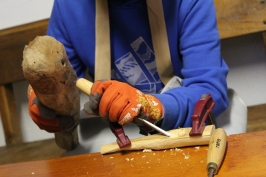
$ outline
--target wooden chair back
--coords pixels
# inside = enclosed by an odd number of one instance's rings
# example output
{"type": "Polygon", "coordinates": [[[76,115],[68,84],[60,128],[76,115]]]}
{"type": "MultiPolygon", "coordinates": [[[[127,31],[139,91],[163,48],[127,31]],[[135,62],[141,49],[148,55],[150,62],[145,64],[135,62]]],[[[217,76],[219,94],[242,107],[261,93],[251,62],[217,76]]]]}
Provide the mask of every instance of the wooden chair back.
{"type": "Polygon", "coordinates": [[[0,94],[0,110],[3,127],[5,138],[6,145],[17,144],[22,143],[22,137],[21,130],[19,122],[18,114],[16,110],[16,104],[13,91],[12,83],[23,80],[25,80],[22,69],[22,60],[24,47],[38,35],[45,35],[47,27],[48,19],[40,21],[7,29],[5,29],[0,31],[0,94]]]}

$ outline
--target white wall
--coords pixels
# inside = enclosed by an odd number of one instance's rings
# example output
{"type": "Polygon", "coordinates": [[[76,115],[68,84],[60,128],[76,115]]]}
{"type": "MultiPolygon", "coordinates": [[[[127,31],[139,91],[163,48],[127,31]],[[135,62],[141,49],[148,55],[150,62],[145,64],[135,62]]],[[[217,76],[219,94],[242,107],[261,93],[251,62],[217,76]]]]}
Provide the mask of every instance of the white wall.
{"type": "Polygon", "coordinates": [[[3,29],[23,24],[48,18],[50,15],[53,3],[53,0],[0,0],[0,30],[3,29]]]}
{"type": "MultiPolygon", "coordinates": [[[[250,35],[227,39],[222,41],[222,53],[230,69],[228,77],[228,86],[235,89],[247,105],[248,106],[266,103],[266,83],[264,78],[266,75],[266,57],[261,34],[254,34],[250,35]]],[[[53,0],[0,0],[0,30],[11,27],[43,19],[49,18],[51,11],[53,0]]],[[[22,81],[14,84],[14,89],[17,107],[20,118],[24,141],[29,142],[53,137],[53,135],[40,130],[36,126],[28,115],[27,106],[26,90],[28,85],[26,81],[22,81]]],[[[5,145],[1,121],[0,122],[0,147],[5,145]]],[[[82,106],[86,99],[83,94],[81,102],[82,106]]]]}

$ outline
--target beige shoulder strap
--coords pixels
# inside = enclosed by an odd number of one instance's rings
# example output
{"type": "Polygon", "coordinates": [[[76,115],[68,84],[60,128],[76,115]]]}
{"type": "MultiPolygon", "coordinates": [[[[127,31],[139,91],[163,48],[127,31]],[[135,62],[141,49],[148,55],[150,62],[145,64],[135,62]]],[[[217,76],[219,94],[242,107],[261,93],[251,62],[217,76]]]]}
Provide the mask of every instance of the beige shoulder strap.
{"type": "Polygon", "coordinates": [[[110,39],[109,17],[108,6],[108,1],[106,0],[95,0],[96,4],[96,19],[95,26],[96,24],[95,35],[96,36],[95,43],[96,41],[95,48],[95,75],[94,79],[96,80],[105,79],[110,79],[111,77],[111,66],[110,39]]]}
{"type": "Polygon", "coordinates": [[[161,80],[166,85],[169,80],[174,76],[169,47],[165,21],[163,9],[162,0],[146,0],[150,25],[152,37],[153,46],[155,55],[157,69],[161,80]]]}
{"type": "MultiPolygon", "coordinates": [[[[153,46],[156,60],[156,64],[160,78],[165,85],[170,79],[174,76],[173,71],[171,59],[166,28],[162,3],[162,0],[146,0],[147,4],[150,25],[152,37],[153,46]]],[[[96,0],[96,35],[95,68],[95,80],[102,79],[110,79],[111,67],[110,62],[110,36],[108,8],[108,4],[107,0],[96,0]]]]}

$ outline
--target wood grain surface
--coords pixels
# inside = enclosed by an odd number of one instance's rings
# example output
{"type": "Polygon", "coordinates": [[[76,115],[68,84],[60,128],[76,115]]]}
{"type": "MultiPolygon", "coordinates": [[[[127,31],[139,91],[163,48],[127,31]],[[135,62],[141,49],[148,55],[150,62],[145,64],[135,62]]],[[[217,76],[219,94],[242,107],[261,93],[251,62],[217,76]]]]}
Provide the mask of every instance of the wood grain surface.
{"type": "MultiPolygon", "coordinates": [[[[66,177],[81,176],[154,176],[189,176],[202,177],[207,176],[206,165],[207,154],[208,146],[190,146],[192,147],[175,148],[164,150],[148,152],[138,151],[120,153],[116,153],[105,155],[98,153],[87,154],[48,160],[28,162],[5,165],[0,166],[0,177],[10,177],[33,176],[48,177],[62,176],[66,177]]],[[[266,131],[262,131],[258,132],[249,133],[227,136],[227,148],[225,156],[219,172],[216,176],[219,177],[237,176],[254,177],[261,177],[266,176],[266,167],[265,163],[266,155],[266,131]]]]}
{"type": "Polygon", "coordinates": [[[221,39],[238,36],[252,33],[266,31],[266,0],[233,0],[235,1],[229,0],[214,0],[216,8],[216,13],[219,33],[221,39]]]}
{"type": "Polygon", "coordinates": [[[259,105],[249,106],[248,109],[247,132],[252,132],[266,130],[266,104],[263,104],[259,105]]]}

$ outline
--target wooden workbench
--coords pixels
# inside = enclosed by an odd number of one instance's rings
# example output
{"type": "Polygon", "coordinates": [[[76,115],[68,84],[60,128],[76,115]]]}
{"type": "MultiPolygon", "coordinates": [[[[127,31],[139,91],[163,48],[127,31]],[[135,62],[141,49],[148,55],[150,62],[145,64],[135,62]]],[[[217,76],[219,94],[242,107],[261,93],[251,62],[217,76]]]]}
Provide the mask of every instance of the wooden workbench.
{"type": "MultiPolygon", "coordinates": [[[[206,165],[206,158],[208,146],[201,146],[199,147],[187,147],[176,149],[171,149],[159,151],[146,152],[138,151],[123,153],[117,153],[105,155],[98,153],[80,155],[76,156],[66,157],[48,160],[18,163],[0,166],[0,177],[26,177],[30,176],[35,177],[56,177],[93,176],[128,176],[161,176],[191,176],[202,177],[207,176],[206,165]]],[[[265,131],[242,134],[229,136],[227,140],[228,145],[225,157],[222,165],[217,177],[226,177],[230,176],[239,177],[266,177],[266,131],[265,131]]]]}

